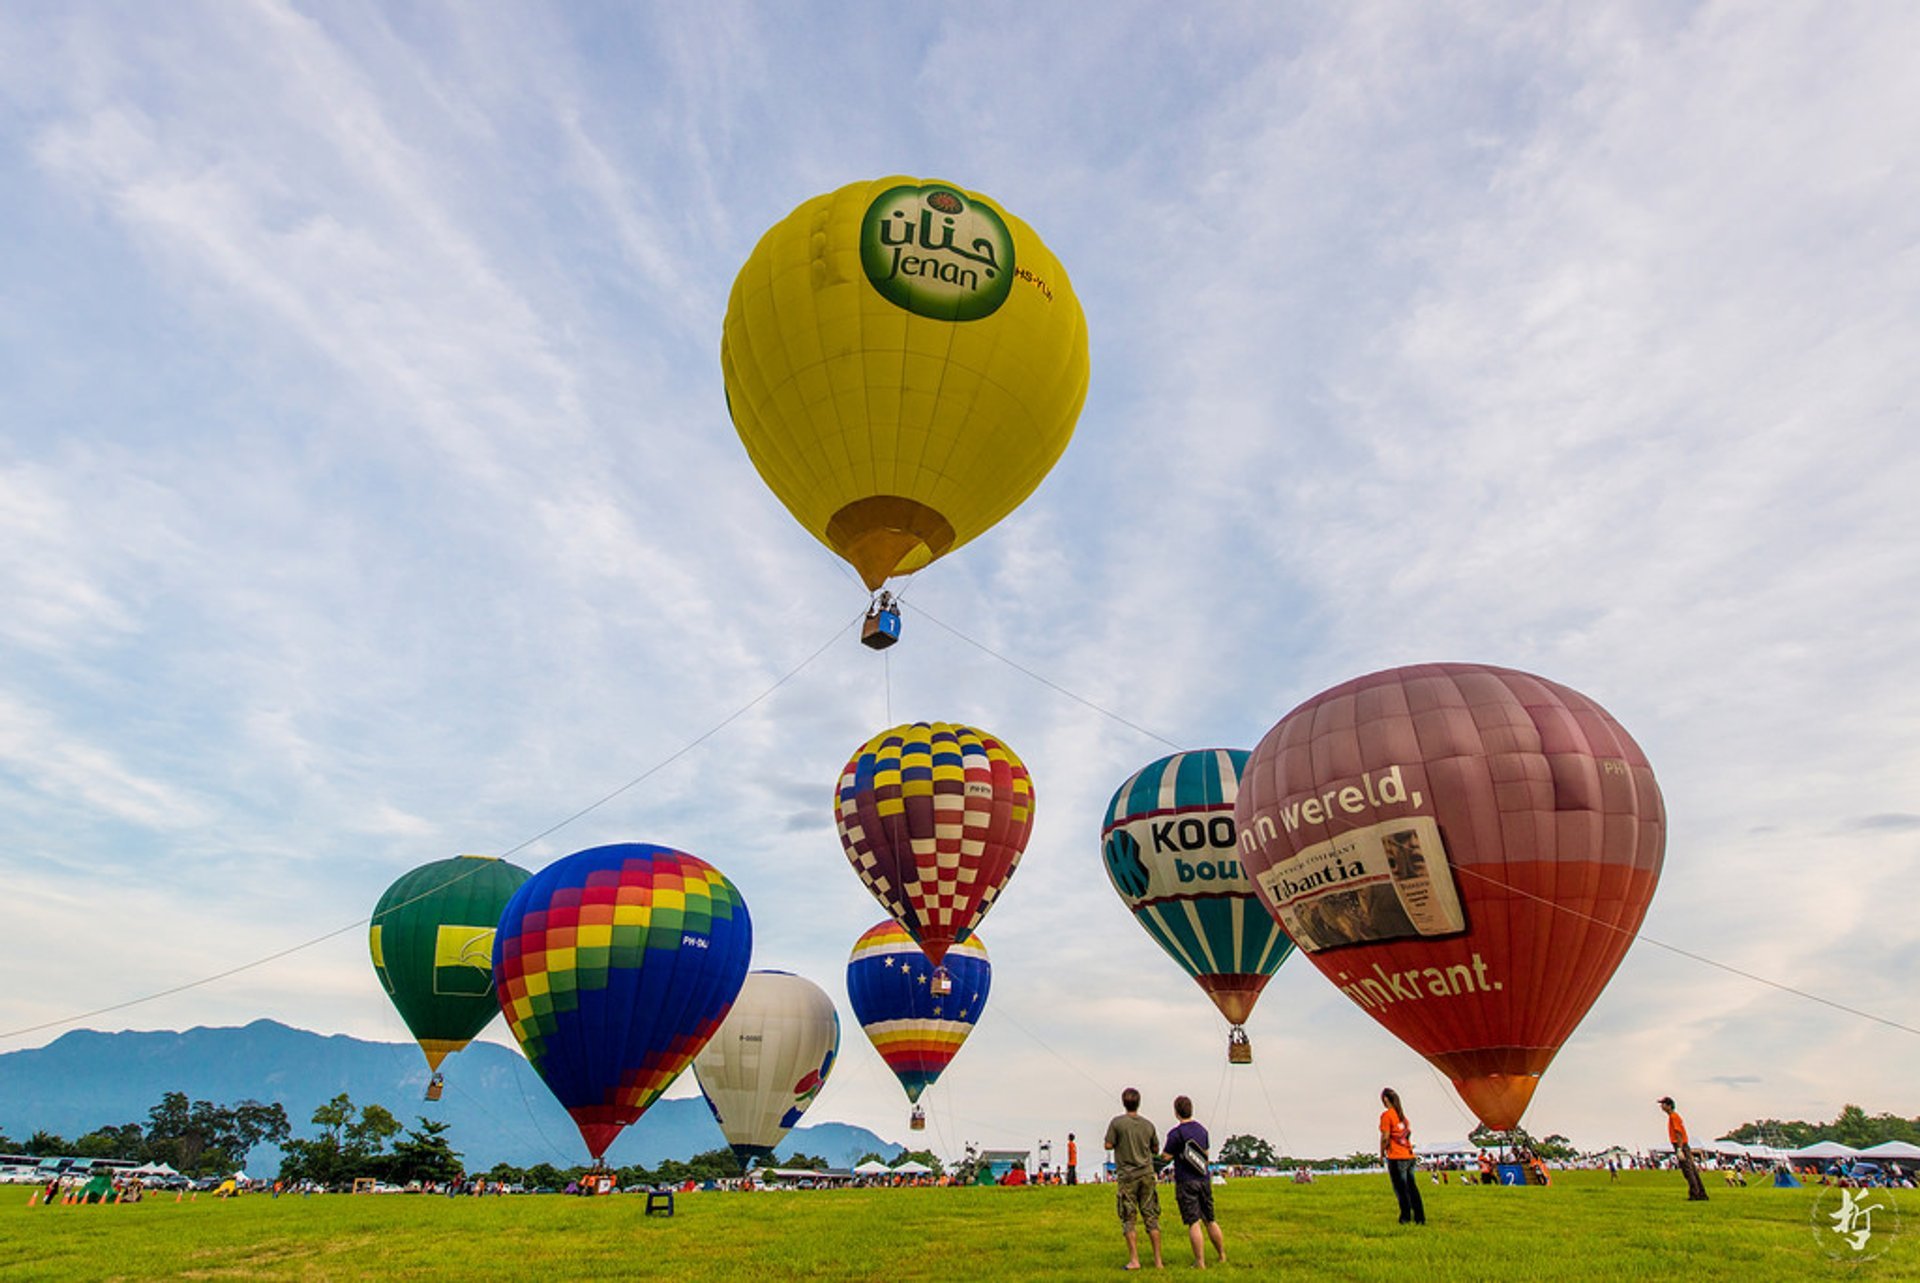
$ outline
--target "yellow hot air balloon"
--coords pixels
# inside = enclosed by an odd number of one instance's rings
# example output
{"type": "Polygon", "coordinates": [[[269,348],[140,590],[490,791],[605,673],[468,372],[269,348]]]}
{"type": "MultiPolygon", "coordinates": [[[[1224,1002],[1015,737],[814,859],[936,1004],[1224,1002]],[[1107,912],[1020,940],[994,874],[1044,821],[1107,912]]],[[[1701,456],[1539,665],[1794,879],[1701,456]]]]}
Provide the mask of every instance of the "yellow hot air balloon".
{"type": "Polygon", "coordinates": [[[805,202],[765,234],[733,283],[720,352],[730,414],[760,476],[808,531],[854,566],[870,590],[925,565],[983,533],[1029,495],[1065,449],[1084,400],[1089,368],[1085,317],[1062,266],[1029,226],[981,195],[942,181],[895,176],[856,183],[805,202]]]}

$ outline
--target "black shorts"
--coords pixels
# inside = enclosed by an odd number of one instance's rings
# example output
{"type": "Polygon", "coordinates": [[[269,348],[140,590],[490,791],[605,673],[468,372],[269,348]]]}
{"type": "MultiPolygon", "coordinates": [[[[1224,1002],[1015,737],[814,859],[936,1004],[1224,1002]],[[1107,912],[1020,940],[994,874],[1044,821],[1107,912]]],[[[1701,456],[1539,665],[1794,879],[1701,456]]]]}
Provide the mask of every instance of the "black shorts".
{"type": "Polygon", "coordinates": [[[1196,1223],[1210,1223],[1216,1220],[1214,1209],[1211,1182],[1177,1182],[1175,1188],[1176,1202],[1183,1226],[1190,1226],[1196,1223]]]}

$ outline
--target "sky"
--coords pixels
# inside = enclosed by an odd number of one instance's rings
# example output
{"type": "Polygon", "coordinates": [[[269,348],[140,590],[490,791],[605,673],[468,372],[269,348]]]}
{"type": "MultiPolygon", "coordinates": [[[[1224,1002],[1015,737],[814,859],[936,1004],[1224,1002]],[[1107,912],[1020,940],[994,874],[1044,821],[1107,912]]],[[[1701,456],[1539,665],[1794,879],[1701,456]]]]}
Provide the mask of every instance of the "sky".
{"type": "Polygon", "coordinates": [[[1912,1117],[1920,964],[1920,504],[1920,288],[1920,11],[1886,5],[980,5],[242,4],[25,4],[0,8],[0,887],[0,1052],[42,1045],[69,1028],[179,1029],[271,1018],[322,1032],[405,1040],[367,961],[363,919],[391,880],[428,859],[508,852],[529,868],[607,841],[663,842],[719,865],[752,907],[756,965],[806,974],[836,997],[843,1059],[811,1112],[905,1141],[906,1101],[851,1020],[842,974],[852,940],[883,916],[840,852],[830,806],[840,766],[870,734],[908,719],[969,721],[1005,739],[1033,772],[1039,815],[1024,861],[981,929],[996,965],[990,1010],[928,1102],[936,1150],[1095,1136],[1131,1084],[1154,1116],[1183,1091],[1217,1135],[1249,1131],[1301,1156],[1372,1149],[1379,1086],[1398,1086],[1420,1138],[1461,1138],[1473,1123],[1444,1080],[1298,957],[1280,969],[1250,1022],[1256,1065],[1227,1073],[1222,1018],[1125,912],[1099,860],[1100,818],[1116,786],[1169,748],[1252,747],[1291,707],[1342,680],[1402,663],[1468,659],[1534,671],[1600,700],[1650,755],[1670,813],[1666,866],[1638,942],[1546,1076],[1524,1121],[1587,1147],[1661,1142],[1665,1093],[1704,1137],[1756,1118],[1832,1118],[1846,1102],[1912,1117]],[[730,283],[762,232],[809,196],[893,172],[981,190],[1032,225],[1064,263],[1089,320],[1092,383],[1071,445],[1033,497],[995,529],[911,580],[902,644],[879,656],[854,640],[865,590],[763,487],[726,415],[717,349],[730,283]]]}

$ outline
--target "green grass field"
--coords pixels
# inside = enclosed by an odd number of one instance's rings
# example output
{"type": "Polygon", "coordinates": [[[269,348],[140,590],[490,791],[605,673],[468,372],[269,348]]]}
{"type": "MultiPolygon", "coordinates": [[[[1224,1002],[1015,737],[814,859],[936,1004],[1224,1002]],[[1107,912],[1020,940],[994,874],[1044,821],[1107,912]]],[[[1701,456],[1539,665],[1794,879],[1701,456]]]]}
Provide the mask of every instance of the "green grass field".
{"type": "MultiPolygon", "coordinates": [[[[1070,1188],[885,1190],[681,1195],[674,1218],[643,1216],[644,1198],[360,1196],[266,1197],[175,1203],[170,1195],[131,1206],[28,1207],[25,1187],[0,1187],[0,1277],[11,1279],[206,1277],[427,1278],[553,1280],[611,1277],[905,1280],[1071,1278],[1118,1275],[1125,1258],[1108,1186],[1070,1188]]],[[[1836,1264],[1816,1238],[1808,1215],[1820,1189],[1710,1188],[1711,1202],[1688,1205],[1677,1174],[1628,1173],[1611,1185],[1604,1173],[1561,1173],[1549,1189],[1513,1189],[1423,1185],[1430,1225],[1400,1228],[1386,1177],[1325,1177],[1309,1187],[1272,1179],[1236,1181],[1216,1189],[1216,1210],[1228,1236],[1229,1275],[1358,1280],[1920,1278],[1920,1194],[1898,1191],[1907,1234],[1876,1213],[1874,1249],[1892,1241],[1887,1253],[1863,1264],[1836,1264]]],[[[1169,1269],[1191,1270],[1191,1257],[1168,1190],[1162,1191],[1169,1269]]]]}

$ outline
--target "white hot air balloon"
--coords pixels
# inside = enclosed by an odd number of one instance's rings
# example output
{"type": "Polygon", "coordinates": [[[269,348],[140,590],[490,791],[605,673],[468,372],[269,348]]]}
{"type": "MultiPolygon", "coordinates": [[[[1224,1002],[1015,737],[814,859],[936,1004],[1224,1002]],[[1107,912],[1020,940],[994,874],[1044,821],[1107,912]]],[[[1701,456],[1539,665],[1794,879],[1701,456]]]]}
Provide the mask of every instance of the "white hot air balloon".
{"type": "Polygon", "coordinates": [[[692,1063],[698,1083],[730,1147],[745,1167],[757,1158],[766,1161],[820,1091],[837,1055],[840,1023],[832,1001],[820,987],[797,975],[778,971],[750,972],[732,1009],[692,1063]]]}

